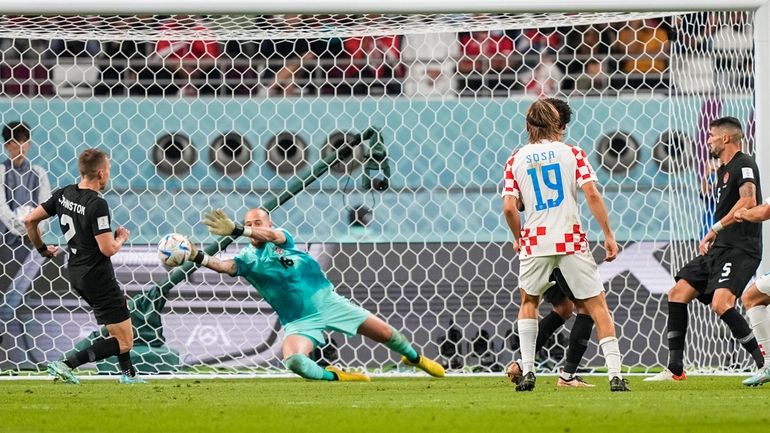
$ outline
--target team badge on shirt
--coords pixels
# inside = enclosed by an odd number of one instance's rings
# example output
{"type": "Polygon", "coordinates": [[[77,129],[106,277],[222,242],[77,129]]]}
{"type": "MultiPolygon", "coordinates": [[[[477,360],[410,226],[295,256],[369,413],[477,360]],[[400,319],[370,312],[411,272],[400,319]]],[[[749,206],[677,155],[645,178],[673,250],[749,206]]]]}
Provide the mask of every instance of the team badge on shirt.
{"type": "Polygon", "coordinates": [[[723,177],[723,184],[727,184],[727,183],[729,179],[729,172],[725,172],[724,176],[723,177]]]}

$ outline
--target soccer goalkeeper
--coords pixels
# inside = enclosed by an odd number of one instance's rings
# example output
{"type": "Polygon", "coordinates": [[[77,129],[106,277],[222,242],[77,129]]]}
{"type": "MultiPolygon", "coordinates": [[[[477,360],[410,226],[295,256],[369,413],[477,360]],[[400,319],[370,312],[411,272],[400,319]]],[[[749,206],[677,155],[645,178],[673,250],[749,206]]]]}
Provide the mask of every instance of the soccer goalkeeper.
{"type": "Polygon", "coordinates": [[[273,228],[269,213],[261,207],[247,211],[243,225],[235,223],[220,208],[204,215],[203,223],[207,225],[211,233],[223,236],[246,236],[252,243],[243,249],[231,260],[221,260],[207,255],[193,247],[190,257],[191,261],[220,273],[243,277],[256,288],[262,297],[274,308],[285,331],[285,338],[282,348],[284,364],[288,369],[306,379],[333,381],[370,381],[369,377],[363,373],[348,372],[332,366],[323,369],[307,356],[317,346],[325,342],[324,331],[332,330],[351,335],[360,334],[381,343],[402,355],[402,361],[407,365],[416,367],[435,377],[444,377],[444,369],[438,363],[419,354],[403,335],[379,318],[336,293],[316,260],[306,252],[296,249],[293,238],[286,230],[273,228]]]}

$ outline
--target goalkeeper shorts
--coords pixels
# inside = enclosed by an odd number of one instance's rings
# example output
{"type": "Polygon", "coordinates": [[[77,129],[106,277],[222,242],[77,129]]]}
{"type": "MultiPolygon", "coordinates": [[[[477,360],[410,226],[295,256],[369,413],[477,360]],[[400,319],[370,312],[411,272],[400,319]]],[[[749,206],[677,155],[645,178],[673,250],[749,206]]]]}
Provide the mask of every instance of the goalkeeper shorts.
{"type": "Polygon", "coordinates": [[[341,296],[336,293],[331,293],[326,299],[323,304],[318,307],[318,312],[301,318],[284,325],[284,332],[286,336],[293,335],[302,335],[312,340],[315,346],[323,345],[325,341],[325,331],[338,331],[350,336],[356,335],[359,328],[372,314],[361,307],[354,304],[348,299],[341,296]]]}

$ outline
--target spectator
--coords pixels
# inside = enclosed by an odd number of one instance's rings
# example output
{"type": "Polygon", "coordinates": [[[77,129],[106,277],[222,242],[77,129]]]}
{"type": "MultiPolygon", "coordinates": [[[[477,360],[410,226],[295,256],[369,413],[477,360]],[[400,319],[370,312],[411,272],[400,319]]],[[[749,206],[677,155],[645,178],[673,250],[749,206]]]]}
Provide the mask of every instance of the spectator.
{"type": "Polygon", "coordinates": [[[584,65],[584,70],[575,80],[575,84],[574,89],[578,95],[597,95],[602,93],[606,88],[608,84],[608,78],[603,69],[602,63],[598,60],[594,59],[589,59],[584,65]]]}
{"type": "MultiPolygon", "coordinates": [[[[161,69],[156,77],[167,82],[155,83],[160,85],[160,94],[165,95],[179,94],[183,96],[193,96],[201,94],[213,94],[217,92],[221,79],[216,63],[220,53],[220,48],[217,41],[209,40],[192,40],[188,41],[172,40],[161,40],[156,43],[155,50],[150,59],[161,64],[161,69]]],[[[208,27],[202,22],[192,17],[184,15],[177,15],[163,22],[160,30],[169,34],[181,29],[203,32],[209,31],[208,27]]]]}
{"type": "Polygon", "coordinates": [[[513,37],[501,31],[476,31],[459,35],[460,47],[460,57],[457,63],[461,81],[459,87],[461,94],[468,91],[474,94],[483,91],[492,94],[496,91],[508,93],[515,88],[520,88],[516,75],[515,68],[520,64],[520,58],[513,59],[514,48],[513,37]]]}
{"type": "Polygon", "coordinates": [[[669,48],[668,31],[657,22],[652,20],[631,20],[619,31],[617,40],[614,45],[615,52],[625,56],[621,61],[621,70],[627,74],[627,81],[633,88],[644,84],[654,88],[659,86],[662,82],[662,73],[666,70],[669,48]]]}
{"type": "Polygon", "coordinates": [[[2,135],[5,150],[8,157],[0,166],[0,179],[4,182],[0,192],[0,237],[3,241],[0,247],[0,262],[4,268],[3,274],[10,276],[9,286],[3,287],[4,300],[0,306],[0,344],[5,337],[14,340],[10,346],[26,351],[10,360],[23,366],[31,361],[28,352],[31,348],[25,346],[24,339],[18,338],[24,334],[25,321],[19,317],[18,308],[22,305],[26,292],[31,288],[32,282],[39,274],[44,258],[38,254],[27,236],[23,220],[29,212],[51,196],[50,184],[43,168],[31,164],[27,158],[27,153],[30,147],[30,128],[22,122],[10,122],[3,128],[2,135]],[[17,267],[15,273],[11,274],[12,267],[17,267]]]}
{"type": "Polygon", "coordinates": [[[404,78],[404,66],[400,61],[402,36],[396,35],[394,36],[368,36],[347,38],[343,43],[345,52],[349,59],[349,63],[345,70],[345,79],[353,94],[360,95],[375,95],[379,94],[396,95],[401,94],[401,83],[399,79],[404,78]]]}
{"type": "Polygon", "coordinates": [[[404,43],[402,59],[407,69],[407,74],[404,84],[404,93],[409,96],[446,96],[452,91],[452,77],[455,67],[455,62],[451,60],[456,58],[459,52],[459,47],[456,33],[432,33],[430,34],[409,34],[404,36],[404,43]]]}
{"type": "MultiPolygon", "coordinates": [[[[312,84],[312,76],[317,72],[324,76],[324,66],[319,64],[319,60],[335,59],[342,53],[342,40],[337,38],[330,39],[302,39],[266,40],[260,41],[258,51],[261,56],[265,58],[267,63],[262,79],[269,83],[268,95],[293,96],[299,96],[314,93],[317,89],[312,84]]],[[[303,17],[299,15],[285,15],[282,19],[282,25],[288,29],[299,26],[303,21],[303,17]]]]}
{"type": "Polygon", "coordinates": [[[562,71],[552,58],[546,57],[535,67],[527,77],[525,89],[526,93],[536,95],[539,97],[552,97],[557,96],[560,92],[561,86],[561,82],[564,76],[562,71]]]}

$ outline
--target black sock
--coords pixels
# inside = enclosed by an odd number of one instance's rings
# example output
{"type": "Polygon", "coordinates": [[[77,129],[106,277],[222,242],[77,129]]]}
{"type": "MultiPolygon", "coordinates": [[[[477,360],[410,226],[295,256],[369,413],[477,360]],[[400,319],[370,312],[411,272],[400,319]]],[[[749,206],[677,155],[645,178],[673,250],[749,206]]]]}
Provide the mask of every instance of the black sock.
{"type": "Polygon", "coordinates": [[[683,303],[668,301],[668,309],[667,332],[669,355],[668,369],[675,375],[681,375],[683,371],[685,340],[687,332],[688,322],[688,313],[687,304],[683,303]]]}
{"type": "Polygon", "coordinates": [[[754,360],[758,368],[762,368],[764,364],[764,358],[761,350],[758,345],[758,343],[744,317],[734,308],[730,308],[719,317],[730,329],[734,337],[739,341],[746,351],[750,353],[754,360]]]}
{"type": "Polygon", "coordinates": [[[119,354],[119,344],[117,339],[113,337],[110,337],[105,339],[98,339],[89,347],[69,356],[64,362],[71,368],[76,368],[83,364],[100,360],[119,354]]]}
{"type": "Polygon", "coordinates": [[[554,311],[551,311],[549,314],[539,321],[538,326],[538,333],[536,342],[535,353],[539,352],[548,340],[554,333],[558,329],[564,324],[564,319],[554,311]]]}
{"type": "Polygon", "coordinates": [[[130,351],[124,353],[118,354],[118,358],[119,366],[121,373],[127,376],[132,377],[136,376],[136,370],[134,369],[130,355],[130,351]]]}
{"type": "Polygon", "coordinates": [[[564,372],[571,375],[575,374],[586,350],[590,339],[594,323],[590,315],[584,314],[578,314],[572,328],[570,334],[569,345],[566,354],[564,372]]]}

